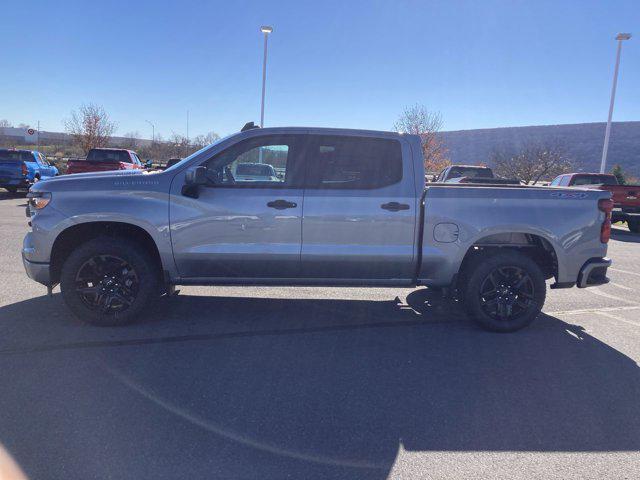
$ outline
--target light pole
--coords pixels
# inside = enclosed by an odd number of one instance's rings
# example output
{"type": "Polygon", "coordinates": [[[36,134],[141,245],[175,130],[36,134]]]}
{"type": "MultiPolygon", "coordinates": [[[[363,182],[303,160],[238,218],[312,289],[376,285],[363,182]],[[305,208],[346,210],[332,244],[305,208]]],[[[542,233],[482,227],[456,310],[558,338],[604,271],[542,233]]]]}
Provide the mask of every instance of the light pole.
{"type": "Polygon", "coordinates": [[[266,75],[267,53],[267,42],[268,36],[274,29],[270,26],[262,26],[260,29],[264,36],[264,52],[263,59],[262,82],[262,89],[261,106],[260,127],[264,127],[264,113],[265,97],[266,75]]]}
{"type": "Polygon", "coordinates": [[[151,122],[147,120],[144,121],[151,125],[152,129],[152,145],[155,141],[155,125],[151,122]]]}
{"type": "Polygon", "coordinates": [[[605,134],[604,144],[600,169],[600,173],[605,173],[606,168],[606,164],[612,119],[617,83],[622,44],[623,41],[631,39],[631,34],[627,33],[619,33],[615,38],[618,42],[612,89],[611,92],[610,104],[605,134]]]}

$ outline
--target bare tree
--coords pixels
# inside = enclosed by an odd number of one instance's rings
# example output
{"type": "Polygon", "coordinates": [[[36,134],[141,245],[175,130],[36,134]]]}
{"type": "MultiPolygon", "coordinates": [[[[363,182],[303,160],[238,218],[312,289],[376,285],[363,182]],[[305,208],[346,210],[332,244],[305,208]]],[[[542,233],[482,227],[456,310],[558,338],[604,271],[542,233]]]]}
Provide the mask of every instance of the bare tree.
{"type": "Polygon", "coordinates": [[[564,149],[557,144],[527,143],[516,153],[509,153],[505,150],[495,150],[491,156],[491,162],[494,166],[494,170],[498,175],[510,178],[516,178],[527,184],[535,184],[542,180],[549,180],[560,174],[568,172],[572,168],[572,163],[565,153],[564,149]]]}
{"type": "Polygon", "coordinates": [[[18,128],[25,129],[31,128],[30,127],[30,125],[25,123],[20,123],[19,125],[18,123],[18,128]]]}
{"type": "Polygon", "coordinates": [[[442,119],[440,113],[430,111],[423,105],[418,104],[406,108],[394,124],[394,129],[400,132],[419,135],[422,140],[422,146],[425,168],[429,172],[439,172],[451,163],[447,156],[447,150],[441,138],[438,133],[442,125],[442,119]]]}
{"type": "Polygon", "coordinates": [[[195,137],[192,142],[193,146],[197,147],[199,149],[204,147],[214,142],[220,138],[218,134],[212,131],[204,135],[199,135],[195,137]]]}
{"type": "Polygon", "coordinates": [[[71,117],[64,122],[66,131],[73,137],[75,143],[83,150],[85,154],[92,148],[104,147],[108,145],[111,136],[115,130],[116,124],[110,120],[109,116],[102,107],[94,104],[83,104],[77,111],[71,111],[71,117]]]}
{"type": "Polygon", "coordinates": [[[132,131],[124,134],[123,139],[120,145],[124,148],[132,150],[136,150],[140,145],[139,138],[140,140],[140,135],[138,131],[132,131]]]}
{"type": "Polygon", "coordinates": [[[7,119],[0,119],[0,128],[9,128],[13,126],[7,119]]]}

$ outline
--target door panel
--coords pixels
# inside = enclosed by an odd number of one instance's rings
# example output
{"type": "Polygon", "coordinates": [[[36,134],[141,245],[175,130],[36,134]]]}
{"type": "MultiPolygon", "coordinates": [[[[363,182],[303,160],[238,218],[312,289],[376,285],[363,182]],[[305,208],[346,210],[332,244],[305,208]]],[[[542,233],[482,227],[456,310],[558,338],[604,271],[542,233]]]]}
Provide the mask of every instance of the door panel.
{"type": "Polygon", "coordinates": [[[200,186],[198,199],[179,194],[184,183],[183,173],[177,176],[172,187],[173,192],[170,210],[172,244],[177,267],[181,277],[264,277],[281,278],[299,275],[302,226],[303,192],[295,162],[297,135],[265,135],[246,139],[227,148],[202,163],[207,169],[208,186],[200,186]]]}
{"type": "Polygon", "coordinates": [[[381,140],[358,137],[335,138],[321,136],[309,150],[304,161],[312,167],[307,172],[308,186],[305,190],[305,199],[303,220],[302,277],[369,279],[411,279],[414,274],[416,200],[412,165],[408,162],[402,163],[402,157],[411,159],[411,151],[406,143],[393,140],[383,141],[395,143],[390,147],[381,140]],[[352,160],[353,155],[364,156],[361,160],[352,160]],[[381,168],[370,167],[376,162],[381,162],[381,168]],[[392,164],[399,161],[396,174],[392,164]],[[346,146],[344,138],[353,143],[346,146]],[[322,165],[328,166],[321,173],[322,165]]]}
{"type": "Polygon", "coordinates": [[[302,270],[303,276],[326,278],[346,278],[395,279],[412,278],[414,271],[415,199],[402,197],[382,192],[372,195],[359,195],[335,191],[306,191],[303,224],[302,270]],[[389,211],[381,208],[381,204],[397,201],[409,206],[407,210],[389,211]]]}
{"type": "Polygon", "coordinates": [[[296,276],[299,272],[301,241],[301,221],[303,198],[301,189],[290,190],[253,188],[246,189],[232,188],[201,187],[199,198],[176,197],[171,208],[171,231],[175,261],[182,277],[242,277],[246,276],[275,277],[296,276]],[[267,203],[283,200],[297,206],[283,209],[268,207],[267,203]]]}

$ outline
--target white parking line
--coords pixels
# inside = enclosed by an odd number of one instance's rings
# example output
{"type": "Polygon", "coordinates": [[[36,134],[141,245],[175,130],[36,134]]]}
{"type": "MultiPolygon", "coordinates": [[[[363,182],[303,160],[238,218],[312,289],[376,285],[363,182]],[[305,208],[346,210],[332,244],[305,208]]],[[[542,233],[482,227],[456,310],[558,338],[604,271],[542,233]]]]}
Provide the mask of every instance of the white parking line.
{"type": "Polygon", "coordinates": [[[607,312],[600,311],[596,313],[609,318],[627,323],[633,325],[637,327],[640,327],[640,323],[625,319],[614,315],[607,312]]]}
{"type": "Polygon", "coordinates": [[[609,282],[609,285],[615,286],[615,287],[623,289],[629,291],[633,291],[635,290],[631,288],[614,282],[609,282]]]}
{"type": "Polygon", "coordinates": [[[613,295],[603,292],[598,288],[592,288],[590,291],[595,294],[603,297],[623,302],[629,304],[631,304],[640,305],[640,303],[630,300],[629,300],[613,295]]]}
{"type": "Polygon", "coordinates": [[[634,272],[632,272],[615,268],[609,267],[609,270],[622,273],[636,276],[640,276],[640,273],[634,272]]]}
{"type": "Polygon", "coordinates": [[[585,309],[581,309],[561,311],[544,312],[545,314],[550,315],[569,315],[588,314],[592,313],[613,312],[621,311],[638,310],[640,309],[640,305],[637,306],[603,307],[585,309]]]}

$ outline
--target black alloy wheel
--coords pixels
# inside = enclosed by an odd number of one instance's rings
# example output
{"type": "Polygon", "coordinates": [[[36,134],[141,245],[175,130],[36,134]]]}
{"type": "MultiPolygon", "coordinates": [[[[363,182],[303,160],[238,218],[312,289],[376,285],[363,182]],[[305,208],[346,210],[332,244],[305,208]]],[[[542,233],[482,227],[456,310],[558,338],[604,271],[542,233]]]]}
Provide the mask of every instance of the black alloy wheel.
{"type": "Polygon", "coordinates": [[[125,259],[112,255],[97,255],[88,259],[78,270],[76,276],[76,291],[86,306],[91,309],[106,315],[123,312],[133,304],[137,296],[139,288],[139,280],[136,271],[125,259]]]}

